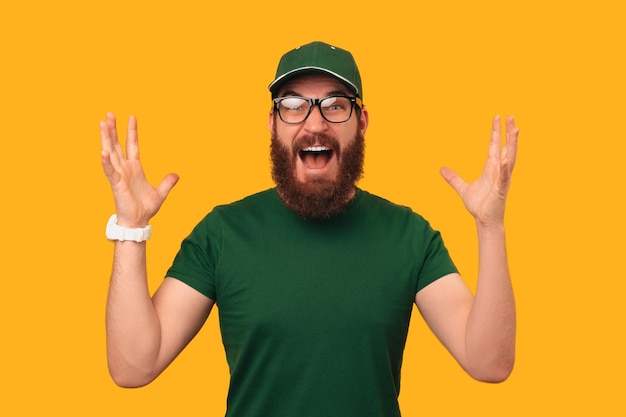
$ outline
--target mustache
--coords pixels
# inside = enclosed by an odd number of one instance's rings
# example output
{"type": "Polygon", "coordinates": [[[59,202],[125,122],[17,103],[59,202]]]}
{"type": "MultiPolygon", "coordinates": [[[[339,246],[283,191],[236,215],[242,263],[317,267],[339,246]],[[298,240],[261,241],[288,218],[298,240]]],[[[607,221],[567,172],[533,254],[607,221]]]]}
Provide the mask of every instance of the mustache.
{"type": "Polygon", "coordinates": [[[293,152],[295,157],[298,154],[300,150],[310,146],[316,145],[328,147],[338,154],[340,153],[340,146],[339,141],[335,138],[329,135],[321,133],[323,134],[311,134],[305,135],[297,139],[293,143],[293,152]]]}

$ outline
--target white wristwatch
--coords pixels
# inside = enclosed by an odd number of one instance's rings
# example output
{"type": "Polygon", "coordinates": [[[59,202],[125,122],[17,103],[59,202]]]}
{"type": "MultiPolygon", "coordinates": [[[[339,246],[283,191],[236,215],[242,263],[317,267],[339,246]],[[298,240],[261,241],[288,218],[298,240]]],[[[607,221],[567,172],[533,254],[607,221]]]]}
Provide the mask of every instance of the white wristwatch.
{"type": "Polygon", "coordinates": [[[108,221],[106,228],[106,236],[108,240],[129,241],[142,242],[148,240],[151,234],[151,226],[149,225],[143,228],[126,228],[116,224],[117,218],[116,214],[113,214],[108,221]]]}

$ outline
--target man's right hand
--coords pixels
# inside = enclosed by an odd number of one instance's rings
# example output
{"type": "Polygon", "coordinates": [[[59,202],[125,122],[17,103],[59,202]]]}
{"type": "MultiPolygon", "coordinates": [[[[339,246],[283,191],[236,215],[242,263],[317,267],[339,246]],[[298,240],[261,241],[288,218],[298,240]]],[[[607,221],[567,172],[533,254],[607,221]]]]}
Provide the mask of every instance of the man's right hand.
{"type": "Polygon", "coordinates": [[[100,121],[100,129],[102,145],[101,157],[103,169],[110,183],[113,192],[117,217],[117,222],[120,226],[132,228],[145,227],[149,221],[158,211],[169,193],[180,177],[172,173],[166,175],[157,187],[152,186],[147,180],[140,162],[137,129],[137,119],[131,115],[129,119],[125,155],[118,138],[115,115],[107,112],[106,121],[100,121]]]}

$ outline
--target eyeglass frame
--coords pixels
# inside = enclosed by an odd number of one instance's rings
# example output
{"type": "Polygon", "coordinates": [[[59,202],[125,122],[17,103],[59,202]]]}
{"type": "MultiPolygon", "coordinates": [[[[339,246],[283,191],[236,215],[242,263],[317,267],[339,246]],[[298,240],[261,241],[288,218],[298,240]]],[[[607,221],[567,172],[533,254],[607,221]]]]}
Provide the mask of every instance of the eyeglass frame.
{"type": "Polygon", "coordinates": [[[278,112],[279,117],[283,123],[295,125],[302,123],[307,120],[311,113],[313,108],[317,106],[323,119],[330,123],[337,124],[344,123],[350,120],[356,104],[361,110],[363,106],[362,100],[358,97],[354,97],[345,95],[331,95],[320,98],[310,98],[299,96],[286,96],[274,98],[272,99],[273,103],[273,109],[278,112]],[[280,102],[290,98],[297,98],[302,99],[309,103],[309,108],[305,117],[300,122],[288,122],[284,120],[280,112],[280,102]],[[322,111],[321,102],[330,98],[345,98],[349,100],[351,105],[350,109],[350,113],[346,119],[338,122],[329,120],[322,111]]]}

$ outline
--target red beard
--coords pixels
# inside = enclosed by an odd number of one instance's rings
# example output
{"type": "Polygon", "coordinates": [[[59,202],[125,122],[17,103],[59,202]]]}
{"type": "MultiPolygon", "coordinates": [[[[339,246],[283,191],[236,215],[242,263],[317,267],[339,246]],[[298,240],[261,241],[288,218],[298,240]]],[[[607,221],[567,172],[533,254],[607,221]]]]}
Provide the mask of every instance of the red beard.
{"type": "Polygon", "coordinates": [[[363,175],[364,150],[364,135],[358,130],[354,139],[350,145],[342,149],[336,139],[325,135],[309,135],[301,138],[294,145],[293,153],[276,137],[276,133],[272,132],[271,148],[272,176],[277,186],[278,193],[285,204],[298,215],[306,219],[326,219],[342,212],[350,201],[355,191],[356,183],[363,175]],[[296,160],[299,156],[298,150],[313,144],[317,144],[330,147],[335,152],[339,165],[339,173],[336,179],[317,179],[303,183],[297,180],[295,168],[296,160]]]}

